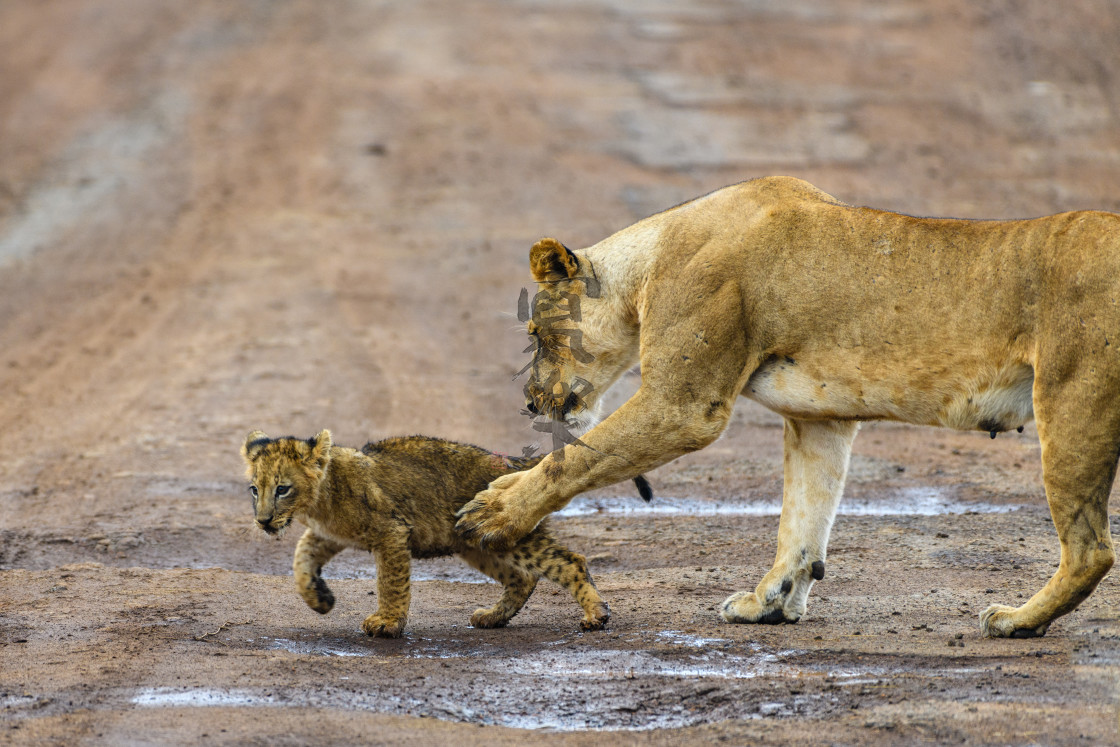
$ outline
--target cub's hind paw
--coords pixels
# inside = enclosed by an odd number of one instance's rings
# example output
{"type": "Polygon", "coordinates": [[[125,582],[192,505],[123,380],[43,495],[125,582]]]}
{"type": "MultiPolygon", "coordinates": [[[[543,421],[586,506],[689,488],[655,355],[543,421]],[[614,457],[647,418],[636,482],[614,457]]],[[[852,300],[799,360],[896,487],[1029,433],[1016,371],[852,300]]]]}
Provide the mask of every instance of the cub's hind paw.
{"type": "Polygon", "coordinates": [[[398,638],[402,635],[406,620],[403,618],[389,618],[376,614],[372,614],[363,621],[362,627],[364,632],[371,637],[398,638]]]}
{"type": "Polygon", "coordinates": [[[509,621],[509,617],[502,614],[490,608],[480,608],[473,613],[470,619],[470,624],[476,628],[498,628],[505,627],[509,621]]]}
{"type": "Polygon", "coordinates": [[[604,602],[595,613],[586,615],[580,622],[580,629],[586,631],[594,631],[603,629],[610,618],[610,609],[604,602]]]}
{"type": "Polygon", "coordinates": [[[1018,608],[1000,604],[990,606],[981,613],[980,617],[983,637],[992,638],[1020,638],[1041,637],[1047,632],[1050,622],[1045,623],[1036,627],[1020,627],[1014,619],[1018,608]]]}

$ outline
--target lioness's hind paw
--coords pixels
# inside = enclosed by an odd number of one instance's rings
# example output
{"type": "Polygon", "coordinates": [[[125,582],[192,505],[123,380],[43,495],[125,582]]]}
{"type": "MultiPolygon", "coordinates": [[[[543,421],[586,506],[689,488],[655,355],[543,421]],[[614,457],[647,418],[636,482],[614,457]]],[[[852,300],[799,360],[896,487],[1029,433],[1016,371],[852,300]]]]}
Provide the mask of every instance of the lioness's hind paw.
{"type": "Polygon", "coordinates": [[[1006,605],[996,604],[990,606],[981,613],[980,617],[983,637],[992,638],[1024,638],[1041,637],[1047,632],[1050,622],[1045,623],[1036,627],[1019,627],[1014,618],[1019,609],[1006,605]]]}

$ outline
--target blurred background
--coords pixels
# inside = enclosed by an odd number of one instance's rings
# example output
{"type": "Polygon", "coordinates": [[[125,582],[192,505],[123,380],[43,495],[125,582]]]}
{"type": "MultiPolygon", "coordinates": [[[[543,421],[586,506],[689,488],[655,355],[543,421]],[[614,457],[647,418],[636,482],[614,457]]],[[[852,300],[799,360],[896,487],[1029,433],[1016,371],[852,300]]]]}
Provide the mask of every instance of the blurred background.
{"type": "MultiPolygon", "coordinates": [[[[107,524],[170,521],[166,497],[191,490],[221,516],[228,489],[239,489],[237,448],[248,429],[308,435],[328,426],[341,444],[403,433],[442,435],[513,453],[541,437],[520,414],[524,336],[515,315],[518,290],[528,284],[527,249],[540,236],[555,236],[572,247],[587,246],[640,218],[729,183],[773,173],[800,176],[845,201],[926,215],[1024,217],[1077,208],[1120,209],[1120,15],[1108,1],[1044,2],[720,0],[686,3],[651,0],[394,2],[54,0],[0,5],[0,471],[5,526],[107,524]]],[[[777,425],[773,417],[744,405],[731,428],[777,425]]],[[[768,435],[756,456],[779,478],[778,444],[768,435]]],[[[612,402],[637,384],[632,374],[612,402]]]]}

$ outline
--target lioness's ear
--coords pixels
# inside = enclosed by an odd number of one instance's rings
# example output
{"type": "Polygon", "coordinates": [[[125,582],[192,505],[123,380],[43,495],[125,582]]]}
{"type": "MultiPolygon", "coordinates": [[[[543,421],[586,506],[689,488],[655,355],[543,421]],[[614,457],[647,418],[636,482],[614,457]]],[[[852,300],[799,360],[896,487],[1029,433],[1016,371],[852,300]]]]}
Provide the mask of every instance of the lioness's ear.
{"type": "Polygon", "coordinates": [[[316,437],[309,439],[308,444],[311,450],[308,460],[314,467],[324,472],[330,460],[330,450],[332,443],[331,433],[324,428],[316,437]]]}
{"type": "Polygon", "coordinates": [[[534,279],[538,282],[565,280],[576,276],[579,271],[579,261],[576,255],[559,241],[551,238],[544,238],[535,243],[530,251],[530,266],[534,279]]]}
{"type": "Polygon", "coordinates": [[[255,430],[249,433],[242,447],[241,452],[244,460],[248,463],[254,461],[270,440],[268,436],[262,431],[255,430]]]}

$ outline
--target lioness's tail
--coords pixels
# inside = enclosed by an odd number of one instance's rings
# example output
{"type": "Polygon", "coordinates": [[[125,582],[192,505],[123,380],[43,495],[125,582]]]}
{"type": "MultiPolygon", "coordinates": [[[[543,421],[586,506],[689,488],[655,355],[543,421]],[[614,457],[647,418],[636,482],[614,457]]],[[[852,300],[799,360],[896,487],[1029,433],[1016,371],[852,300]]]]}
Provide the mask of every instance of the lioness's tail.
{"type": "Polygon", "coordinates": [[[632,479],[642,499],[648,503],[652,500],[653,492],[650,484],[644,475],[639,475],[632,479]]]}
{"type": "MultiPolygon", "coordinates": [[[[543,460],[547,454],[543,455],[530,457],[507,457],[508,462],[514,467],[514,471],[521,471],[533,468],[543,460]]],[[[641,497],[645,502],[651,502],[653,495],[652,487],[644,475],[639,475],[632,479],[641,497]]]]}

